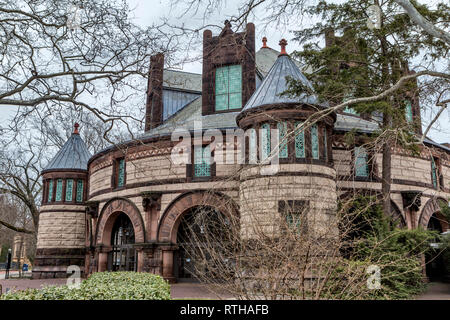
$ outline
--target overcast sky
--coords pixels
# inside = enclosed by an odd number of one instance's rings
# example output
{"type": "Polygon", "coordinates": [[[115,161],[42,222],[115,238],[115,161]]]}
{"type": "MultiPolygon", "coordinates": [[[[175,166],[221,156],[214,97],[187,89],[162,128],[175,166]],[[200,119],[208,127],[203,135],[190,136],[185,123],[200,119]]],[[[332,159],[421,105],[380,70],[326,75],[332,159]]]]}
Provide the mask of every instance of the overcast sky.
{"type": "MultiPolygon", "coordinates": [[[[218,26],[222,26],[225,19],[236,13],[238,4],[242,0],[228,0],[223,8],[216,8],[216,12],[205,21],[202,11],[195,14],[189,13],[183,16],[181,14],[184,8],[182,5],[170,6],[171,0],[128,0],[131,8],[135,8],[134,22],[142,26],[148,26],[160,22],[163,17],[167,18],[171,23],[179,25],[183,24],[190,28],[197,28],[207,24],[212,24],[218,26]]],[[[288,52],[301,49],[297,43],[289,40],[293,38],[292,30],[299,30],[301,27],[310,24],[306,19],[293,19],[286,25],[281,26],[265,25],[261,22],[264,17],[264,12],[258,12],[250,20],[256,25],[256,50],[260,49],[262,36],[268,37],[268,46],[278,50],[279,46],[278,43],[280,39],[285,38],[288,40],[288,52]]],[[[441,116],[441,118],[433,130],[429,134],[430,137],[439,143],[450,142],[450,109],[441,116]]],[[[183,70],[190,72],[201,73],[201,60],[182,65],[183,70]]],[[[8,117],[12,115],[14,108],[1,106],[1,111],[0,123],[5,124],[8,117]]],[[[422,114],[423,122],[428,122],[431,116],[430,114],[422,114]]],[[[193,51],[198,51],[192,55],[201,54],[201,46],[193,49],[193,51]]],[[[211,28],[214,34],[218,33],[219,29],[211,28]]],[[[143,94],[146,88],[142,88],[143,94]]]]}

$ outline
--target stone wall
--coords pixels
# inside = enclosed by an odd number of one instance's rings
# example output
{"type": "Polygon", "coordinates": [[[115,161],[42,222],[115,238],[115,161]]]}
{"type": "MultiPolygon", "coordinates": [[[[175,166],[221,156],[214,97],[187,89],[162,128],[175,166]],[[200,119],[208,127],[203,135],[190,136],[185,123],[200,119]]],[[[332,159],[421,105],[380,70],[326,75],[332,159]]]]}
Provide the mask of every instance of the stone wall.
{"type": "Polygon", "coordinates": [[[302,200],[309,206],[307,216],[308,232],[325,233],[331,234],[337,231],[330,222],[335,213],[336,205],[336,198],[335,169],[325,166],[302,164],[280,165],[280,170],[276,175],[268,176],[258,176],[259,167],[244,169],[241,174],[240,193],[240,208],[242,228],[242,235],[246,238],[251,238],[255,236],[255,228],[264,233],[277,236],[279,229],[281,214],[279,210],[279,201],[302,200]]]}

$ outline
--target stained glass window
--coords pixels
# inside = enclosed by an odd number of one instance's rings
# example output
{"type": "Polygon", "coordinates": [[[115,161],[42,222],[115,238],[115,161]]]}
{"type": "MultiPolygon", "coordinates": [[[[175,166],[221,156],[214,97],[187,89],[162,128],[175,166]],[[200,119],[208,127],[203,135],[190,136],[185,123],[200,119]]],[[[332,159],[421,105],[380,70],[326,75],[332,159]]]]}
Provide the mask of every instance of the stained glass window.
{"type": "Polygon", "coordinates": [[[257,163],[257,141],[256,130],[252,128],[251,130],[250,128],[249,147],[249,159],[250,163],[254,164],[257,163]]]}
{"type": "Polygon", "coordinates": [[[62,194],[63,184],[63,180],[58,178],[56,188],[56,192],[55,201],[62,201],[62,194]]]}
{"type": "Polygon", "coordinates": [[[296,157],[299,158],[305,158],[305,138],[303,129],[301,129],[301,132],[298,128],[302,125],[302,122],[296,122],[295,124],[296,128],[295,143],[296,157]]]}
{"type": "Polygon", "coordinates": [[[366,149],[363,147],[355,147],[354,154],[355,152],[355,176],[358,177],[363,177],[367,178],[369,174],[368,161],[368,155],[366,149]]]}
{"type": "Polygon", "coordinates": [[[210,147],[209,145],[204,147],[199,146],[195,146],[194,149],[194,176],[197,177],[208,177],[211,175],[210,162],[211,153],[210,152],[210,147]]]}
{"type": "Polygon", "coordinates": [[[324,147],[324,151],[325,159],[328,159],[328,155],[327,138],[327,131],[325,126],[323,129],[323,136],[324,144],[323,142],[324,147]]]}
{"type": "Polygon", "coordinates": [[[242,106],[242,69],[241,65],[232,65],[230,66],[220,67],[216,69],[215,76],[215,111],[222,111],[232,109],[240,109],[242,106]]]}
{"type": "Polygon", "coordinates": [[[312,155],[313,159],[319,159],[319,148],[318,129],[317,124],[315,124],[311,126],[311,147],[312,155]]]}
{"type": "Polygon", "coordinates": [[[409,124],[410,123],[413,121],[413,113],[412,108],[411,101],[407,100],[406,102],[405,100],[405,114],[406,120],[409,124]]]}
{"type": "Polygon", "coordinates": [[[67,179],[66,182],[66,192],[65,201],[70,202],[68,201],[72,201],[73,197],[73,179],[67,179]]]}
{"type": "Polygon", "coordinates": [[[49,183],[48,198],[48,202],[51,202],[53,197],[53,180],[50,180],[49,183]]]}
{"type": "Polygon", "coordinates": [[[125,159],[120,159],[118,165],[119,165],[118,172],[118,182],[117,186],[119,187],[123,187],[124,186],[125,176],[125,159]]]}
{"type": "Polygon", "coordinates": [[[280,122],[278,123],[277,124],[278,131],[279,145],[279,158],[287,158],[288,156],[288,148],[287,139],[285,139],[287,131],[287,123],[285,122],[280,122]]]}
{"type": "Polygon", "coordinates": [[[298,213],[289,212],[285,214],[287,226],[291,229],[296,230],[299,232],[301,231],[300,226],[301,228],[301,215],[298,213]]]}
{"type": "Polygon", "coordinates": [[[270,129],[270,125],[266,123],[261,126],[261,153],[261,159],[263,160],[267,159],[270,155],[271,151],[271,142],[270,129]]]}
{"type": "Polygon", "coordinates": [[[431,160],[432,174],[432,179],[433,187],[436,188],[438,187],[438,175],[436,163],[434,158],[432,156],[431,160]]]}
{"type": "Polygon", "coordinates": [[[83,200],[83,180],[78,180],[77,183],[76,200],[78,202],[82,202],[83,200]]]}

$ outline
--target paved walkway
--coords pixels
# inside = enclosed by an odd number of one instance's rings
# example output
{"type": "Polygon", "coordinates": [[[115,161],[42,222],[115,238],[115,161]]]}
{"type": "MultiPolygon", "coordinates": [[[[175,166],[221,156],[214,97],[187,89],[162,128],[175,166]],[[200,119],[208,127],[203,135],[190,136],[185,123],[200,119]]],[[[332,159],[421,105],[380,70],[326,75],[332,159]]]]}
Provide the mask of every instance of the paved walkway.
{"type": "Polygon", "coordinates": [[[428,284],[428,288],[426,292],[418,297],[417,300],[450,300],[450,283],[434,282],[428,284]]]}
{"type": "MultiPolygon", "coordinates": [[[[215,294],[209,291],[205,285],[198,283],[177,283],[175,284],[171,284],[171,295],[173,299],[220,299],[215,294]]],[[[2,293],[6,292],[6,289],[13,290],[23,290],[27,288],[40,288],[44,285],[61,285],[66,284],[66,279],[37,279],[33,280],[29,279],[0,279],[0,284],[2,287],[2,293]]],[[[417,300],[450,300],[450,283],[442,283],[436,282],[434,283],[430,283],[427,291],[423,294],[417,297],[417,300]]],[[[223,296],[222,299],[231,298],[227,296],[223,296]]]]}

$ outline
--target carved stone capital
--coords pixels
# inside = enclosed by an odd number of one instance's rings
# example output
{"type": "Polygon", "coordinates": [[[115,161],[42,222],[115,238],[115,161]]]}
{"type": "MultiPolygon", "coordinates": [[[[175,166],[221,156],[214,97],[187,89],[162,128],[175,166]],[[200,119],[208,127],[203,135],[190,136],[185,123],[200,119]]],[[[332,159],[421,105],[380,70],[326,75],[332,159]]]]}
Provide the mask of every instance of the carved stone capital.
{"type": "Polygon", "coordinates": [[[86,203],[86,214],[90,215],[93,218],[97,218],[99,213],[99,202],[97,201],[89,201],[87,202],[86,203]]]}
{"type": "Polygon", "coordinates": [[[161,210],[161,202],[162,192],[143,192],[142,194],[141,192],[142,200],[142,205],[145,211],[150,211],[153,207],[157,210],[161,210]]]}

